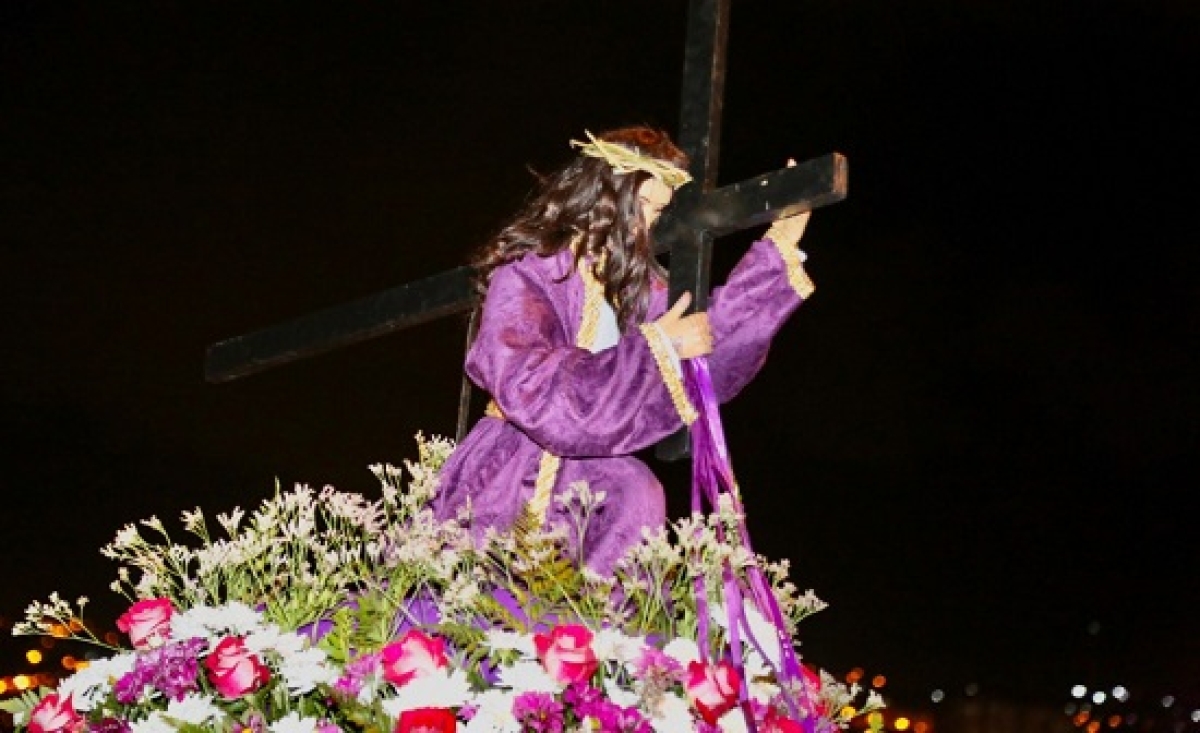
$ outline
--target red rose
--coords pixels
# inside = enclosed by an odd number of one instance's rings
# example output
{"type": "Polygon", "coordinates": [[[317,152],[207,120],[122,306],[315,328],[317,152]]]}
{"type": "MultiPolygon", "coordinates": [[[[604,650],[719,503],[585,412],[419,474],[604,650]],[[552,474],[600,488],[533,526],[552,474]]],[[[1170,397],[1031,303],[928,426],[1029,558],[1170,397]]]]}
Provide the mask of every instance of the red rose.
{"type": "Polygon", "coordinates": [[[591,646],[593,635],[586,627],[579,625],[563,625],[554,627],[549,635],[536,634],[534,640],[536,651],[548,674],[558,682],[568,684],[587,681],[591,678],[598,666],[598,660],[591,646]]]}
{"type": "Polygon", "coordinates": [[[270,678],[270,672],[257,656],[246,648],[244,639],[240,637],[228,637],[220,641],[204,661],[210,681],[221,695],[228,699],[241,697],[263,686],[270,678]]]}
{"type": "Polygon", "coordinates": [[[61,699],[57,694],[49,694],[38,703],[31,711],[28,727],[29,733],[63,733],[83,730],[83,718],[75,711],[71,695],[61,699]]]}
{"type": "Polygon", "coordinates": [[[453,712],[444,708],[422,708],[403,711],[400,715],[394,733],[456,733],[457,721],[453,712]]]}
{"type": "Polygon", "coordinates": [[[118,629],[128,634],[135,649],[147,649],[159,646],[167,640],[170,634],[170,621],[174,610],[170,600],[165,597],[137,601],[128,611],[118,618],[117,623],[118,629]]]}
{"type": "Polygon", "coordinates": [[[430,637],[417,630],[411,629],[400,640],[389,644],[380,651],[384,678],[399,686],[448,666],[448,661],[444,649],[444,641],[440,638],[430,637]]]}
{"type": "Polygon", "coordinates": [[[686,691],[693,704],[707,723],[715,724],[722,715],[736,705],[741,682],[739,674],[732,664],[726,661],[713,665],[698,661],[694,661],[689,664],[686,691]]]}
{"type": "Polygon", "coordinates": [[[777,710],[772,708],[768,713],[760,731],[763,733],[803,733],[803,728],[800,723],[787,716],[779,714],[777,710]]]}

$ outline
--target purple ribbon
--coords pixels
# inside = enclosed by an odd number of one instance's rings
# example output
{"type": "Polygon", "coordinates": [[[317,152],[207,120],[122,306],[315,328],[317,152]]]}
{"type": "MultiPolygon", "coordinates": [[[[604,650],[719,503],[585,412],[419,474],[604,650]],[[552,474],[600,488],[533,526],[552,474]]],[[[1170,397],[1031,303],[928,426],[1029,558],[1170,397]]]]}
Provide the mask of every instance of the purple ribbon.
{"type": "MultiPolygon", "coordinates": [[[[740,702],[749,730],[754,733],[757,729],[751,710],[747,679],[742,661],[742,635],[773,670],[791,714],[808,733],[816,732],[819,718],[809,685],[805,679],[782,614],[769,582],[762,570],[755,564],[745,569],[745,577],[741,582],[727,561],[723,573],[724,597],[729,632],[730,654],[741,679],[740,702]],[[779,666],[764,653],[762,644],[754,636],[744,612],[747,595],[755,608],[774,628],[780,651],[779,666]],[[791,692],[799,689],[799,699],[791,692]]],[[[752,557],[756,557],[751,544],[725,438],[707,359],[700,357],[682,361],[683,373],[689,397],[699,416],[691,427],[693,462],[692,511],[704,513],[706,503],[711,511],[717,511],[721,494],[728,495],[738,516],[736,539],[752,557]]],[[[708,603],[703,578],[697,578],[695,585],[701,655],[705,660],[708,635],[708,603]]],[[[724,528],[718,525],[718,538],[726,540],[724,528]]]]}

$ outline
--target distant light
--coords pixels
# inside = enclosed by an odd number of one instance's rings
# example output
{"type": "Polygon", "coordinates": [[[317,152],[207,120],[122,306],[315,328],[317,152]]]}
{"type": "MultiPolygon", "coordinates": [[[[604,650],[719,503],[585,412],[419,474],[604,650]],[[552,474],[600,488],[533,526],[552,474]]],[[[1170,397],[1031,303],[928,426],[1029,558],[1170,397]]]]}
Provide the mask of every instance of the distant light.
{"type": "Polygon", "coordinates": [[[120,643],[120,639],[116,633],[117,632],[110,631],[104,634],[104,638],[107,643],[113,646],[118,646],[120,643]]]}
{"type": "Polygon", "coordinates": [[[877,711],[869,714],[868,717],[868,723],[872,725],[877,727],[881,727],[883,723],[883,714],[877,711]]]}
{"type": "Polygon", "coordinates": [[[25,675],[18,675],[13,678],[13,684],[16,690],[23,691],[29,688],[31,684],[30,678],[25,675]]]}
{"type": "Polygon", "coordinates": [[[39,643],[42,648],[48,650],[54,647],[56,642],[54,638],[48,636],[44,636],[40,638],[39,643]]]}
{"type": "Polygon", "coordinates": [[[964,693],[969,697],[973,697],[979,693],[980,687],[977,683],[970,683],[964,688],[964,693]]]}
{"type": "Polygon", "coordinates": [[[893,723],[895,730],[900,731],[904,731],[908,729],[910,725],[909,719],[905,717],[899,717],[893,723]]]}
{"type": "Polygon", "coordinates": [[[872,680],[872,686],[877,689],[882,688],[887,684],[887,677],[881,674],[873,677],[872,680]]]}
{"type": "Polygon", "coordinates": [[[1173,706],[1175,702],[1175,698],[1170,695],[1166,695],[1161,699],[1161,703],[1164,708],[1169,708],[1173,706]]]}
{"type": "Polygon", "coordinates": [[[1127,716],[1126,721],[1128,725],[1132,726],[1137,723],[1138,717],[1136,713],[1129,713],[1127,716]]]}
{"type": "Polygon", "coordinates": [[[1122,717],[1119,715],[1113,715],[1109,717],[1107,722],[1109,727],[1114,728],[1118,727],[1122,721],[1122,717]]]}
{"type": "Polygon", "coordinates": [[[1073,724],[1078,727],[1078,726],[1082,726],[1087,723],[1090,718],[1090,714],[1086,711],[1082,711],[1073,716],[1073,724]]]}
{"type": "Polygon", "coordinates": [[[1190,716],[1191,721],[1196,723],[1200,723],[1200,709],[1196,709],[1198,710],[1193,710],[1190,716]]]}
{"type": "Polygon", "coordinates": [[[1100,721],[1094,721],[1089,722],[1085,729],[1090,733],[1097,733],[1101,727],[1100,721]]]}
{"type": "Polygon", "coordinates": [[[942,702],[945,698],[945,692],[941,689],[935,689],[931,694],[931,698],[932,702],[937,703],[942,702]]]}
{"type": "Polygon", "coordinates": [[[26,652],[25,657],[28,662],[34,665],[38,664],[42,661],[43,657],[41,652],[35,649],[31,649],[26,652]]]}
{"type": "Polygon", "coordinates": [[[75,663],[75,671],[81,671],[88,668],[91,663],[86,660],[77,660],[75,663]]]}
{"type": "Polygon", "coordinates": [[[74,657],[70,655],[64,655],[60,661],[63,668],[69,670],[73,670],[76,665],[76,661],[74,657]]]}
{"type": "Polygon", "coordinates": [[[1097,621],[1093,621],[1088,624],[1087,629],[1087,634],[1094,636],[1098,635],[1101,629],[1101,624],[1097,621]]]}
{"type": "Polygon", "coordinates": [[[1078,709],[1074,703],[1067,703],[1064,707],[1063,711],[1065,715],[1070,716],[1074,715],[1078,709]]]}
{"type": "Polygon", "coordinates": [[[0,679],[0,695],[6,692],[8,688],[8,684],[7,680],[0,679]]]}
{"type": "Polygon", "coordinates": [[[914,727],[914,733],[927,733],[929,727],[927,723],[923,722],[917,722],[914,727]]]}
{"type": "Polygon", "coordinates": [[[1106,694],[1102,691],[1096,691],[1092,696],[1092,700],[1095,704],[1099,705],[1105,702],[1107,698],[1106,694]]]}
{"type": "Polygon", "coordinates": [[[1083,685],[1075,685],[1071,691],[1072,696],[1076,698],[1083,698],[1087,693],[1087,688],[1083,685]]]}
{"type": "Polygon", "coordinates": [[[1118,685],[1112,689],[1112,696],[1117,700],[1121,702],[1126,702],[1129,698],[1129,692],[1125,687],[1118,685]]]}
{"type": "Polygon", "coordinates": [[[864,676],[864,670],[860,667],[855,667],[847,673],[845,678],[847,683],[852,684],[857,682],[864,676]]]}

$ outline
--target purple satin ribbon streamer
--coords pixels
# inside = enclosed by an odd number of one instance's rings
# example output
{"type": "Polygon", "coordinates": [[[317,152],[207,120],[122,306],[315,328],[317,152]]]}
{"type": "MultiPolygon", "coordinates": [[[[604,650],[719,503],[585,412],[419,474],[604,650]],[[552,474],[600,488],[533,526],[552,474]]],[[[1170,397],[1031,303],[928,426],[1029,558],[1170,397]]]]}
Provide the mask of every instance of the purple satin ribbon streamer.
{"type": "MultiPolygon", "coordinates": [[[[816,732],[819,719],[809,686],[804,677],[782,614],[769,582],[757,564],[745,569],[747,589],[739,583],[733,569],[727,563],[723,573],[724,591],[731,655],[741,678],[741,706],[749,728],[753,733],[757,729],[750,710],[748,684],[741,660],[743,635],[774,671],[791,714],[808,733],[816,732]],[[747,590],[755,609],[774,626],[780,650],[780,663],[778,667],[767,657],[759,640],[754,637],[744,613],[745,595],[747,590]],[[790,692],[791,687],[800,690],[799,700],[790,692]]],[[[683,373],[689,396],[699,415],[691,427],[693,462],[692,512],[704,512],[706,501],[710,510],[716,511],[721,493],[729,496],[738,515],[738,539],[747,552],[754,556],[733,472],[707,360],[701,357],[682,361],[683,373]]],[[[695,586],[701,653],[705,658],[708,633],[708,604],[703,579],[697,579],[695,586]]],[[[724,540],[724,529],[718,528],[719,536],[724,540]]]]}

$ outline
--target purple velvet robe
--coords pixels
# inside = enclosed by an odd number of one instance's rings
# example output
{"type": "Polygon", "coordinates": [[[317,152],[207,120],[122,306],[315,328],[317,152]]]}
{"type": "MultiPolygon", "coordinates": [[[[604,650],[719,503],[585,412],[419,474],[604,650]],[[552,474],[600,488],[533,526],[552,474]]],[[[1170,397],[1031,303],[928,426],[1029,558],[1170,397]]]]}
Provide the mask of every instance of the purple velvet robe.
{"type": "MultiPolygon", "coordinates": [[[[673,400],[668,384],[679,376],[656,360],[647,334],[637,328],[626,329],[614,347],[595,353],[575,345],[584,311],[585,285],[569,251],[545,258],[531,255],[496,270],[490,283],[478,333],[465,362],[469,377],[491,395],[505,417],[483,417],[452,454],[442,472],[434,510],[441,519],[451,518],[470,499],[472,531],[479,537],[487,527],[509,528],[533,494],[543,451],[562,458],[552,492],[556,495],[575,482],[586,481],[594,491],[606,491],[607,499],[594,515],[585,539],[584,556],[589,567],[605,574],[646,527],[659,527],[666,521],[664,489],[648,467],[630,454],[650,446],[682,427],[688,411],[673,400]]],[[[765,239],[754,243],[722,287],[714,289],[708,313],[715,343],[709,362],[718,399],[725,402],[737,394],[763,366],[772,337],[801,302],[796,283],[802,273],[795,250],[786,258],[772,241],[765,239]]],[[[646,322],[656,320],[668,308],[666,286],[659,283],[653,290],[646,322]]],[[[552,499],[546,515],[547,522],[562,522],[563,511],[552,499]]]]}

